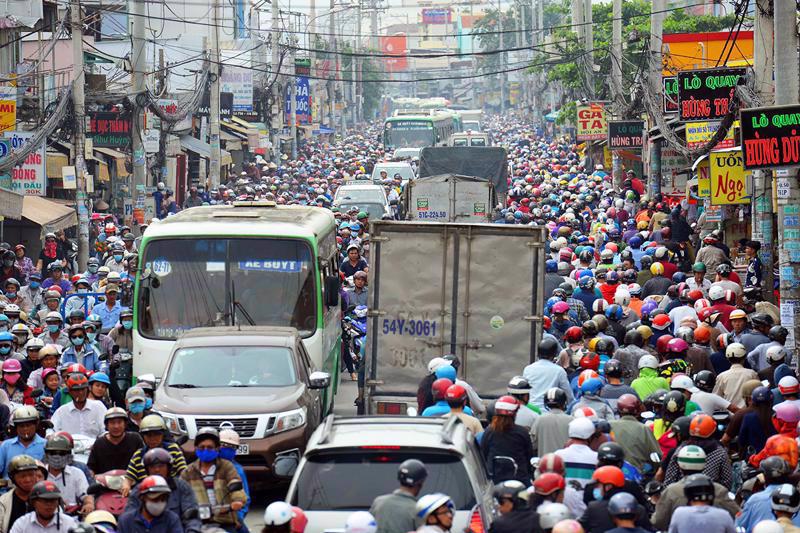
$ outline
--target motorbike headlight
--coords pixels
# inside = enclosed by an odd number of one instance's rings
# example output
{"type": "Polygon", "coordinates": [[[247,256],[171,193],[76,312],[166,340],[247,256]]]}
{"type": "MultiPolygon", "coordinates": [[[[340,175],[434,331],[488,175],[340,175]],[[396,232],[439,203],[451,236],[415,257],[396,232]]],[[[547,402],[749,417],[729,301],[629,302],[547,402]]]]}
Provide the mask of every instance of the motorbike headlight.
{"type": "Polygon", "coordinates": [[[171,414],[161,412],[157,414],[160,414],[164,420],[170,433],[177,436],[181,436],[186,434],[186,427],[185,423],[182,418],[171,414]]]}
{"type": "Polygon", "coordinates": [[[306,424],[306,407],[285,412],[278,415],[274,428],[275,433],[281,432],[301,427],[306,424]]]}

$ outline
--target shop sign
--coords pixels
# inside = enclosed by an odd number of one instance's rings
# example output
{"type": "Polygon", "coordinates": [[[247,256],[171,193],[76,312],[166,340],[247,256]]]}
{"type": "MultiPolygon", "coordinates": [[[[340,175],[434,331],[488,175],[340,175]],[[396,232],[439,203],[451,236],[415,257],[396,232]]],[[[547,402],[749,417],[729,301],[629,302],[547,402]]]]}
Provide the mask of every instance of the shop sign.
{"type": "Polygon", "coordinates": [[[9,86],[0,86],[0,133],[16,129],[17,105],[17,88],[9,86]]]}
{"type": "Polygon", "coordinates": [[[608,121],[608,145],[611,150],[620,149],[637,150],[641,149],[643,145],[644,121],[639,120],[637,121],[608,121]]]}
{"type": "MultiPolygon", "coordinates": [[[[46,148],[44,142],[38,149],[29,154],[23,163],[11,170],[11,187],[13,191],[24,195],[45,196],[47,183],[46,170],[46,148]]],[[[13,151],[21,149],[33,136],[35,132],[25,132],[7,131],[3,134],[9,150],[13,151]]]]}
{"type": "Polygon", "coordinates": [[[741,110],[741,143],[744,154],[744,166],[748,169],[756,169],[800,165],[800,105],[791,105],[748,109],[741,110]]]}
{"type": "Polygon", "coordinates": [[[711,185],[711,201],[712,205],[746,204],[750,202],[747,183],[750,173],[744,169],[743,158],[741,150],[728,150],[719,152],[710,152],[709,161],[711,185]]]}
{"type": "Polygon", "coordinates": [[[577,105],[577,141],[602,140],[606,139],[608,132],[608,121],[604,102],[595,102],[577,105]]]}
{"type": "Polygon", "coordinates": [[[711,69],[682,71],[678,73],[678,98],[680,119],[684,121],[697,120],[711,120],[720,119],[726,115],[736,87],[744,84],[747,72],[746,68],[717,68],[711,69]]]}
{"type": "Polygon", "coordinates": [[[124,118],[117,113],[107,112],[95,112],[90,114],[90,125],[88,134],[93,138],[93,146],[96,148],[100,147],[113,148],[121,148],[128,147],[131,141],[130,122],[129,118],[124,118]]]}
{"type": "Polygon", "coordinates": [[[678,81],[677,76],[667,76],[662,78],[662,92],[663,112],[666,114],[670,114],[678,112],[679,108],[678,101],[678,81]]]}
{"type": "MultiPolygon", "coordinates": [[[[713,138],[720,126],[721,121],[703,121],[701,122],[687,122],[685,128],[685,133],[687,146],[691,151],[705,145],[713,138]]],[[[716,149],[730,148],[735,146],[735,142],[733,133],[734,129],[737,125],[736,121],[729,129],[725,137],[718,142],[714,147],[716,149]]]]}

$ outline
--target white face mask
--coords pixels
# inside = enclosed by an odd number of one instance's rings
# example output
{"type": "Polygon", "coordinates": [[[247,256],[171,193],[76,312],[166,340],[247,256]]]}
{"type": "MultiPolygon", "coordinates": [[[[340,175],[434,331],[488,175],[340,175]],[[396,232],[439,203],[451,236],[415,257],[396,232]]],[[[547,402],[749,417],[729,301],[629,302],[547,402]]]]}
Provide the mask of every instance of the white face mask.
{"type": "Polygon", "coordinates": [[[150,514],[155,517],[161,516],[165,510],[167,506],[167,501],[159,502],[147,500],[145,502],[145,507],[150,514]]]}

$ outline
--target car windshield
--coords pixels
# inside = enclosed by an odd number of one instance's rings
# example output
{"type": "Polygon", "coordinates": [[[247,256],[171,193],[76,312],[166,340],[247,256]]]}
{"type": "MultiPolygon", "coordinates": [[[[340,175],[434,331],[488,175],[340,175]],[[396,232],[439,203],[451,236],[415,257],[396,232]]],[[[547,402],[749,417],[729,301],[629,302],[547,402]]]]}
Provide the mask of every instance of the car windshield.
{"type": "Polygon", "coordinates": [[[138,327],[143,335],[150,338],[175,339],[182,331],[197,327],[211,327],[241,324],[246,325],[288,326],[297,328],[304,338],[312,335],[317,326],[315,277],[311,249],[304,241],[294,239],[200,238],[172,238],[150,241],[144,249],[142,264],[158,276],[158,287],[153,286],[146,291],[147,302],[140,302],[138,327]]]}
{"type": "Polygon", "coordinates": [[[481,137],[472,137],[470,141],[470,145],[476,147],[485,147],[486,145],[486,139],[481,137]]]}
{"type": "Polygon", "coordinates": [[[410,179],[414,177],[412,168],[408,165],[401,165],[397,166],[378,166],[373,173],[373,179],[377,181],[384,179],[381,175],[382,170],[386,172],[388,178],[394,178],[395,174],[400,174],[402,179],[410,179]]]}
{"type": "Polygon", "coordinates": [[[224,347],[197,347],[180,349],[175,353],[166,378],[166,385],[179,388],[250,387],[284,387],[296,384],[296,375],[291,351],[287,348],[270,346],[224,347]]]}
{"type": "Polygon", "coordinates": [[[349,210],[350,208],[355,207],[360,211],[366,211],[369,220],[381,220],[385,212],[383,204],[371,203],[352,204],[348,203],[343,203],[339,205],[340,211],[344,212],[349,210]]]}
{"type": "Polygon", "coordinates": [[[378,203],[383,204],[384,198],[382,191],[376,188],[368,189],[345,188],[339,191],[341,192],[336,197],[337,204],[340,203],[345,203],[355,205],[362,203],[378,203]]]}
{"type": "Polygon", "coordinates": [[[458,510],[469,510],[476,504],[475,496],[467,473],[459,457],[442,453],[427,453],[414,450],[382,450],[364,449],[354,453],[330,452],[310,455],[300,473],[291,503],[305,510],[348,510],[369,509],[376,496],[390,493],[397,488],[397,469],[402,462],[410,458],[420,459],[425,465],[428,472],[424,488],[425,493],[441,492],[449,495],[458,510]]]}
{"type": "Polygon", "coordinates": [[[464,138],[453,139],[453,146],[460,147],[468,146],[467,145],[467,140],[468,139],[464,138]]]}

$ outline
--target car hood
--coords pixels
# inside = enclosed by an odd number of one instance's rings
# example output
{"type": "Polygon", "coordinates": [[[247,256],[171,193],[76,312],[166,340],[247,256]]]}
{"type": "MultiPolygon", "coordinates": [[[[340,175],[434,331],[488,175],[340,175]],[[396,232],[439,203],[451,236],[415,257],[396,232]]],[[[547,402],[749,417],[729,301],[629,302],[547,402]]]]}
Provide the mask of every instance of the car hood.
{"type": "Polygon", "coordinates": [[[162,384],[157,390],[154,408],[158,411],[179,414],[202,414],[214,415],[237,414],[237,415],[274,413],[298,408],[298,400],[303,393],[305,386],[301,384],[284,387],[229,387],[186,389],[167,387],[162,384]]]}

